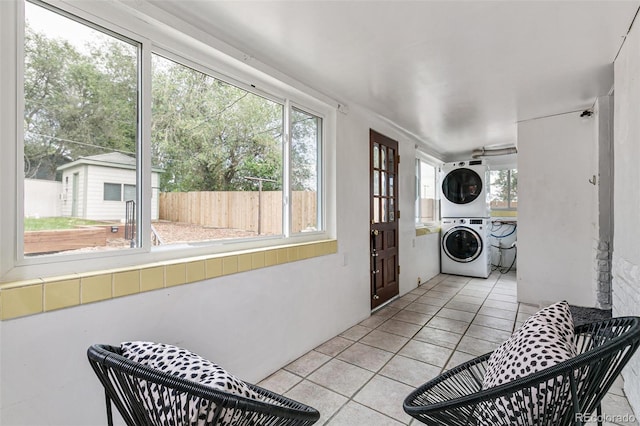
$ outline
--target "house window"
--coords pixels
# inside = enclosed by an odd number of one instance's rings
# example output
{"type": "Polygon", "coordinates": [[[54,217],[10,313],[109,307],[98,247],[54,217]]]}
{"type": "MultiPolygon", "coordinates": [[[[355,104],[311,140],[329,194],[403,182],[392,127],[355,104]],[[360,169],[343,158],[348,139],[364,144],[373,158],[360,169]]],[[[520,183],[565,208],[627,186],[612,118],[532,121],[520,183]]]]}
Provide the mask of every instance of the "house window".
{"type": "Polygon", "coordinates": [[[136,199],[136,185],[124,184],[123,187],[123,192],[124,196],[123,201],[135,201],[136,199]]]}
{"type": "Polygon", "coordinates": [[[122,185],[120,184],[108,183],[104,183],[104,190],[103,201],[121,201],[121,191],[122,185]]]}
{"type": "MultiPolygon", "coordinates": [[[[76,225],[108,226],[119,222],[125,215],[125,206],[103,206],[101,201],[121,201],[121,184],[105,183],[103,179],[122,175],[123,162],[134,181],[136,176],[138,120],[138,60],[139,44],[82,20],[51,8],[42,3],[25,2],[24,67],[24,253],[30,256],[94,247],[96,240],[90,231],[76,225]],[[102,200],[94,195],[103,189],[102,200]],[[62,231],[66,232],[65,238],[60,237],[62,231]],[[57,230],[57,234],[45,232],[57,230]]],[[[131,247],[123,242],[122,247],[131,247]]]]}
{"type": "Polygon", "coordinates": [[[416,224],[433,224],[439,221],[439,211],[436,194],[437,183],[436,181],[437,175],[435,166],[422,159],[416,159],[416,224]]]}
{"type": "Polygon", "coordinates": [[[490,204],[492,210],[517,210],[517,169],[505,169],[503,170],[494,170],[490,171],[490,204]]]}
{"type": "MultiPolygon", "coordinates": [[[[2,242],[18,241],[0,254],[3,259],[16,259],[0,265],[2,279],[38,277],[47,274],[111,266],[121,266],[327,238],[326,223],[323,159],[327,129],[334,133],[335,108],[256,70],[249,71],[204,43],[190,43],[168,26],[139,23],[133,32],[126,28],[130,11],[101,2],[57,3],[55,7],[44,0],[29,0],[24,3],[24,38],[11,34],[25,58],[21,67],[10,54],[6,65],[24,72],[16,77],[18,90],[7,78],[0,81],[3,90],[18,92],[17,110],[24,128],[0,128],[4,140],[20,140],[1,160],[4,170],[15,170],[18,186],[2,185],[2,198],[25,200],[7,220],[18,228],[18,235],[1,234],[2,242]],[[119,234],[101,238],[101,231],[123,223],[136,232],[133,239],[118,241],[119,234]],[[216,72],[218,64],[235,76],[230,78],[216,72]],[[68,235],[60,239],[51,232],[63,229],[68,235]],[[43,233],[50,233],[52,240],[43,246],[43,233]],[[24,158],[24,164],[16,164],[14,158],[24,158]],[[154,247],[159,242],[170,250],[154,247]],[[160,47],[151,40],[163,41],[160,47]]],[[[8,22],[20,16],[20,7],[0,6],[8,22]]]]}

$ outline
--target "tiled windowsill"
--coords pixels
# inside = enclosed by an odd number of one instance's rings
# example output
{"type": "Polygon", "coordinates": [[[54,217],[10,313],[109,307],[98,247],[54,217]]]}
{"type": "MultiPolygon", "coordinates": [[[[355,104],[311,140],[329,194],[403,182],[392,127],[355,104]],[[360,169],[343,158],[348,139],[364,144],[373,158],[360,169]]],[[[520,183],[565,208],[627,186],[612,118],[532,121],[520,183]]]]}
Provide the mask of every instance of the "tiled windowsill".
{"type": "Polygon", "coordinates": [[[6,320],[115,298],[204,280],[330,254],[337,253],[337,240],[325,240],[315,242],[280,246],[275,248],[248,250],[231,253],[160,262],[124,268],[14,282],[0,284],[0,320],[6,320]]]}
{"type": "Polygon", "coordinates": [[[425,227],[420,227],[416,228],[416,236],[422,236],[432,234],[436,234],[440,232],[440,227],[438,226],[423,226],[425,227]]]}

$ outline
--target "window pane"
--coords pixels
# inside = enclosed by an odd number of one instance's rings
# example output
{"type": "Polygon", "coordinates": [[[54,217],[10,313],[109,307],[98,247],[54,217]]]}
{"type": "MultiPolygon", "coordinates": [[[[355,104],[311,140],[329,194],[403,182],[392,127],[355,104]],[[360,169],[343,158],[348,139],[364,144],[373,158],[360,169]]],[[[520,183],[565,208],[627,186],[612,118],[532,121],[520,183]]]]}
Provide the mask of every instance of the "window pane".
{"type": "Polygon", "coordinates": [[[510,200],[509,207],[513,209],[517,209],[517,170],[515,169],[511,169],[510,174],[510,200]]]}
{"type": "Polygon", "coordinates": [[[24,254],[30,256],[62,252],[131,247],[120,232],[111,233],[111,225],[120,225],[126,214],[126,208],[119,189],[123,183],[136,183],[137,156],[138,74],[138,45],[94,28],[45,8],[25,2],[24,83],[24,254]]]}
{"type": "Polygon", "coordinates": [[[108,183],[104,183],[104,187],[103,198],[104,201],[121,201],[121,185],[119,184],[108,183]]]}
{"type": "Polygon", "coordinates": [[[490,207],[493,209],[505,209],[509,208],[509,170],[495,170],[490,172],[490,207]]]}
{"type": "Polygon", "coordinates": [[[322,119],[293,107],[291,115],[291,149],[290,153],[291,175],[291,231],[295,233],[320,230],[319,213],[320,209],[318,169],[319,165],[319,150],[321,143],[322,119]]]}
{"type": "Polygon", "coordinates": [[[435,167],[423,161],[419,161],[419,180],[418,178],[419,186],[418,190],[419,198],[419,223],[428,223],[438,220],[436,209],[435,195],[436,193],[436,172],[435,167]]]}
{"type": "Polygon", "coordinates": [[[152,55],[152,135],[153,164],[160,172],[158,181],[152,181],[152,187],[159,187],[159,215],[151,218],[153,229],[165,244],[282,234],[283,106],[158,55],[152,55]]]}

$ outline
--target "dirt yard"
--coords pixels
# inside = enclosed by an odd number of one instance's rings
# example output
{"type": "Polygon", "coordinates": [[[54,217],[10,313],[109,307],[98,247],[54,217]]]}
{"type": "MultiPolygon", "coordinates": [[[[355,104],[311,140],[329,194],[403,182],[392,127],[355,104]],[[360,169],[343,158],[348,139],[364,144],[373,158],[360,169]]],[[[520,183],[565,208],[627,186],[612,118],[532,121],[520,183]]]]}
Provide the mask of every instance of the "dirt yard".
{"type": "Polygon", "coordinates": [[[198,225],[165,221],[156,221],[151,224],[159,236],[163,244],[167,244],[183,242],[205,241],[210,240],[240,238],[257,236],[257,232],[252,232],[235,229],[228,229],[208,227],[198,225]]]}

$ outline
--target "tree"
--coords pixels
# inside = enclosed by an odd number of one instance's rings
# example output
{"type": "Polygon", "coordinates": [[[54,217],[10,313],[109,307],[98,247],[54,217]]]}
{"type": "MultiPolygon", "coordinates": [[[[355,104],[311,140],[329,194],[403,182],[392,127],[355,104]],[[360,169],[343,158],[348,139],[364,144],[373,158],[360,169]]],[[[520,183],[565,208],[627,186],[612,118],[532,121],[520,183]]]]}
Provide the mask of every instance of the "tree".
{"type": "Polygon", "coordinates": [[[491,194],[493,198],[492,203],[498,203],[498,207],[511,207],[511,203],[517,200],[517,170],[513,169],[505,169],[491,172],[492,176],[491,183],[491,194]]]}
{"type": "Polygon", "coordinates": [[[25,37],[25,71],[24,86],[25,100],[24,121],[25,137],[24,144],[26,177],[52,180],[56,178],[56,169],[63,164],[83,156],[118,151],[135,154],[136,150],[137,68],[137,52],[135,47],[118,40],[104,38],[102,43],[95,42],[88,46],[88,53],[81,53],[67,41],[49,38],[44,34],[34,32],[27,25],[25,37]]]}
{"type": "Polygon", "coordinates": [[[152,145],[157,164],[164,169],[161,186],[161,191],[192,191],[247,190],[254,189],[254,183],[244,178],[248,176],[270,179],[277,182],[264,182],[264,190],[280,189],[282,184],[282,135],[283,109],[281,105],[184,66],[156,56],[154,60],[153,77],[153,106],[152,145]]]}
{"type": "MultiPolygon", "coordinates": [[[[263,183],[263,190],[277,190],[282,188],[283,168],[283,105],[154,54],[152,73],[152,102],[151,141],[154,166],[162,167],[160,191],[206,191],[255,190],[255,182],[244,178],[255,177],[271,180],[263,183]]],[[[80,157],[117,151],[133,155],[137,152],[138,63],[136,46],[99,32],[81,49],[64,40],[54,39],[33,31],[27,26],[25,45],[25,142],[25,177],[55,180],[57,167],[80,157]]],[[[293,190],[315,190],[318,118],[294,109],[292,115],[291,178],[293,190]]]]}

